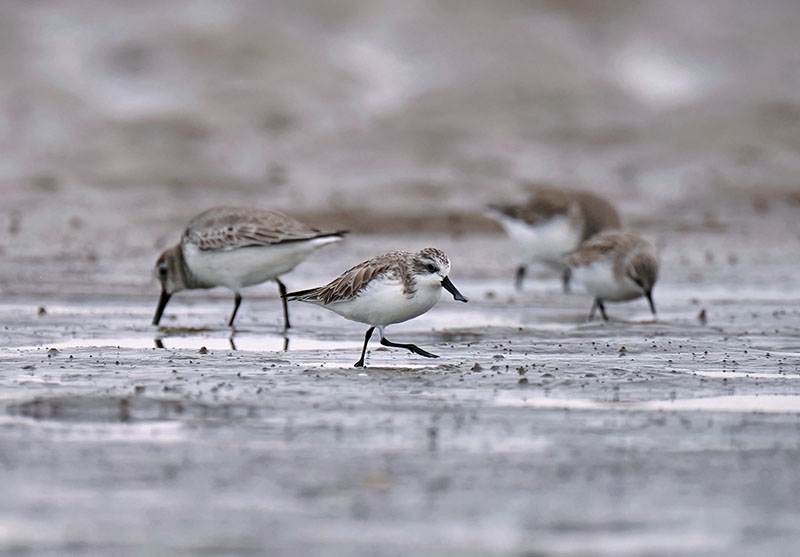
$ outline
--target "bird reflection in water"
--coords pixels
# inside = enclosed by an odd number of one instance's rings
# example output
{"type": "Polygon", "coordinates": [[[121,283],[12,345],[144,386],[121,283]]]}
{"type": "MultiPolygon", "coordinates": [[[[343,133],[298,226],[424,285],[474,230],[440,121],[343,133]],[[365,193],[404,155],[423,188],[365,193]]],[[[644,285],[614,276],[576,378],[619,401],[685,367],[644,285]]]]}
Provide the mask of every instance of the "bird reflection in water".
{"type": "MultiPolygon", "coordinates": [[[[167,348],[164,343],[164,337],[157,337],[152,340],[154,340],[154,344],[157,349],[165,349],[167,348]]],[[[238,350],[235,340],[235,333],[232,333],[228,339],[227,338],[231,350],[236,351],[238,350]]],[[[282,335],[283,341],[281,351],[289,351],[290,338],[286,335],[282,335]]],[[[203,350],[204,346],[200,348],[203,350]]]]}

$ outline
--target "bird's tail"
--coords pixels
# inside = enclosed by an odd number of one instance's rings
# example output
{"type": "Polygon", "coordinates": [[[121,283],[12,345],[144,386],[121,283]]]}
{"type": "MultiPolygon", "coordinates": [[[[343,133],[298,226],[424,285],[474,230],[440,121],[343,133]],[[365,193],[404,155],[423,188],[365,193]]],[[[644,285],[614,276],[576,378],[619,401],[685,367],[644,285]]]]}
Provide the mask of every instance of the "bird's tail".
{"type": "Polygon", "coordinates": [[[516,207],[509,205],[502,205],[490,204],[485,207],[484,211],[484,215],[494,220],[500,220],[509,218],[514,219],[519,218],[518,212],[516,207]]]}
{"type": "Polygon", "coordinates": [[[310,236],[305,236],[281,240],[279,243],[284,244],[292,243],[311,242],[318,240],[327,240],[323,242],[317,242],[321,245],[339,240],[345,237],[349,232],[348,230],[340,230],[332,232],[320,232],[310,236]]]}
{"type": "Polygon", "coordinates": [[[318,300],[318,293],[320,289],[318,288],[314,288],[286,293],[283,297],[288,301],[299,301],[314,302],[318,300]]]}
{"type": "Polygon", "coordinates": [[[351,231],[342,229],[344,230],[339,230],[331,232],[322,232],[315,236],[315,238],[323,238],[332,237],[343,238],[351,231]]]}

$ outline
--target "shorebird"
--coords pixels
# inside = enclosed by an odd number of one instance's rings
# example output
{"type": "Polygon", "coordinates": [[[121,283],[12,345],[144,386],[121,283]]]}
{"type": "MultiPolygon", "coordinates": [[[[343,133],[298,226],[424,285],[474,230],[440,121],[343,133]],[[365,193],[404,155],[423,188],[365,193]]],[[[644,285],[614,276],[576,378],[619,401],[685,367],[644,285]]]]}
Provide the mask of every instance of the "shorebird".
{"type": "Polygon", "coordinates": [[[379,331],[381,344],[385,346],[403,348],[422,356],[432,358],[439,357],[412,344],[395,343],[385,338],[384,330],[388,325],[407,321],[429,311],[439,300],[442,289],[447,290],[457,301],[468,302],[467,298],[460,293],[449,279],[450,261],[445,253],[435,248],[425,248],[417,252],[394,251],[373,258],[358,264],[324,286],[288,293],[285,298],[314,304],[334,312],[350,320],[371,325],[366,333],[360,359],[355,363],[355,367],[363,367],[367,345],[376,327],[379,331]]]}
{"type": "Polygon", "coordinates": [[[174,293],[186,289],[202,289],[223,286],[234,292],[234,308],[227,325],[232,326],[242,299],[239,289],[269,280],[276,281],[282,297],[285,329],[290,327],[288,309],[285,299],[286,288],[279,276],[289,272],[319,247],[342,239],[346,231],[321,231],[279,212],[247,207],[216,207],[195,216],[185,228],[179,243],[167,249],[158,258],[154,269],[162,289],[152,324],[158,325],[167,304],[174,293]]]}
{"type": "Polygon", "coordinates": [[[599,308],[603,320],[608,320],[604,305],[606,301],[614,302],[632,300],[643,296],[648,300],[652,314],[657,315],[651,292],[658,277],[659,264],[655,249],[651,243],[644,239],[631,233],[619,231],[607,231],[598,234],[586,241],[573,253],[569,256],[568,261],[576,278],[595,299],[589,315],[590,320],[594,318],[595,312],[599,308]]]}
{"type": "Polygon", "coordinates": [[[616,210],[606,199],[588,192],[550,188],[540,188],[533,193],[526,203],[515,205],[489,205],[487,215],[499,223],[517,247],[520,260],[515,277],[515,287],[521,291],[528,264],[539,262],[561,272],[564,292],[569,291],[571,272],[566,262],[566,255],[574,250],[584,241],[600,231],[620,228],[620,220],[616,210]]]}

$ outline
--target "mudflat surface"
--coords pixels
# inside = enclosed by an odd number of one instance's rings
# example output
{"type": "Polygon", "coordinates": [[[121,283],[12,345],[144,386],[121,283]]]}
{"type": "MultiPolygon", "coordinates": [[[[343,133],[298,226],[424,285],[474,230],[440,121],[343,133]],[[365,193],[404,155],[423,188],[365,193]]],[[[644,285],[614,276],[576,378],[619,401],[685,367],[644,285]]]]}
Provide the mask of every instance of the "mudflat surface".
{"type": "Polygon", "coordinates": [[[520,294],[512,289],[513,250],[502,235],[452,236],[356,236],[322,251],[285,278],[290,287],[302,288],[327,280],[369,252],[431,244],[447,249],[453,262],[452,280],[472,300],[460,305],[447,296],[424,317],[388,329],[390,339],[418,344],[442,356],[434,361],[372,343],[366,370],[353,369],[365,328],[315,307],[292,305],[293,328],[283,336],[277,288],[268,284],[247,289],[235,333],[224,327],[232,298],[223,290],[178,294],[169,305],[161,328],[149,326],[159,287],[148,275],[154,254],[119,258],[22,259],[4,267],[0,393],[0,549],[11,554],[494,555],[792,555],[799,543],[800,503],[800,300],[796,297],[797,225],[785,208],[766,217],[747,209],[724,227],[650,228],[645,233],[660,244],[663,267],[655,298],[660,315],[653,321],[643,300],[610,306],[611,323],[586,322],[590,299],[579,290],[561,294],[557,277],[539,269],[520,294]]]}
{"type": "Polygon", "coordinates": [[[612,1],[268,0],[41,0],[0,2],[0,467],[0,555],[514,556],[795,556],[800,545],[800,89],[798,66],[800,14],[796,0],[612,1]],[[452,280],[472,301],[464,305],[447,298],[420,319],[388,328],[389,339],[417,344],[441,356],[430,360],[372,343],[366,370],[353,369],[366,328],[309,305],[292,306],[293,329],[283,335],[277,288],[268,284],[247,289],[234,334],[225,325],[233,300],[225,290],[176,294],[159,329],[149,325],[159,292],[151,266],[194,214],[221,203],[279,209],[318,227],[353,231],[347,241],[325,248],[283,279],[292,290],[323,284],[356,262],[390,249],[443,248],[453,261],[452,280]],[[586,322],[591,300],[578,289],[566,296],[552,274],[536,268],[522,293],[511,288],[517,256],[496,225],[481,216],[486,203],[523,200],[533,184],[587,189],[610,197],[627,226],[656,242],[662,258],[654,321],[643,301],[608,306],[611,323],[586,322]]]}

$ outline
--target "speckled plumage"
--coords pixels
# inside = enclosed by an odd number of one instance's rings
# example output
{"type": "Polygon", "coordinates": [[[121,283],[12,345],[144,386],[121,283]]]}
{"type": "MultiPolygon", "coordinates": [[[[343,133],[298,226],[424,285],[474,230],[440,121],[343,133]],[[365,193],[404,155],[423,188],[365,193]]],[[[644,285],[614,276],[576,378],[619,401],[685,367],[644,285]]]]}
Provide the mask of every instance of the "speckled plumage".
{"type": "Polygon", "coordinates": [[[382,280],[401,283],[403,293],[408,296],[413,296],[417,289],[416,276],[424,271],[422,262],[428,260],[438,263],[440,268],[449,270],[451,264],[445,253],[435,248],[424,248],[418,252],[398,251],[389,252],[359,263],[326,285],[300,293],[294,293],[293,299],[325,305],[333,303],[349,301],[358,296],[372,280],[382,280]]]}
{"type": "Polygon", "coordinates": [[[404,348],[427,357],[437,357],[411,344],[396,344],[384,338],[384,328],[391,324],[403,322],[418,316],[432,308],[439,299],[442,288],[446,289],[459,301],[468,301],[449,281],[450,262],[446,254],[435,248],[425,248],[417,252],[395,251],[377,256],[356,265],[324,286],[290,293],[286,295],[286,299],[307,302],[326,308],[348,319],[370,325],[365,340],[360,361],[356,362],[357,367],[363,366],[367,343],[374,329],[379,328],[382,344],[404,348]]]}
{"type": "Polygon", "coordinates": [[[551,188],[538,188],[524,204],[490,205],[488,215],[499,223],[516,245],[520,260],[520,264],[517,270],[516,285],[521,289],[527,265],[531,263],[542,263],[562,273],[564,289],[568,291],[570,279],[569,267],[566,262],[566,255],[575,249],[584,241],[600,231],[618,229],[620,225],[620,218],[615,208],[606,199],[589,192],[551,188]]]}
{"type": "Polygon", "coordinates": [[[648,300],[655,316],[655,308],[652,298],[652,290],[658,277],[659,264],[655,249],[650,242],[632,233],[619,231],[606,231],[596,235],[586,241],[568,257],[568,262],[575,276],[594,297],[595,301],[590,317],[593,316],[595,307],[599,308],[603,317],[607,319],[604,307],[605,301],[626,301],[645,296],[648,300]]]}
{"type": "MultiPolygon", "coordinates": [[[[228,287],[235,295],[234,311],[229,321],[231,327],[241,300],[239,289],[273,279],[278,285],[282,295],[287,291],[278,277],[290,271],[320,246],[342,239],[344,231],[325,232],[309,226],[280,212],[246,207],[215,207],[192,218],[183,232],[180,242],[162,253],[156,263],[156,274],[162,284],[162,292],[153,322],[158,324],[166,304],[173,293],[186,289],[211,288],[217,286],[228,287]]],[[[285,327],[289,327],[288,311],[284,305],[285,327]]]]}
{"type": "Polygon", "coordinates": [[[227,250],[258,246],[266,246],[289,242],[306,241],[324,235],[336,234],[311,227],[281,212],[255,208],[217,207],[208,210],[191,219],[183,233],[182,244],[194,244],[201,250],[227,250]]]}
{"type": "Polygon", "coordinates": [[[576,207],[575,216],[580,219],[581,237],[582,241],[603,230],[620,228],[620,219],[616,210],[610,202],[604,198],[593,193],[581,191],[551,188],[538,188],[524,204],[495,205],[491,207],[497,211],[511,218],[522,221],[530,225],[537,225],[558,215],[568,215],[573,207],[576,207]]]}

